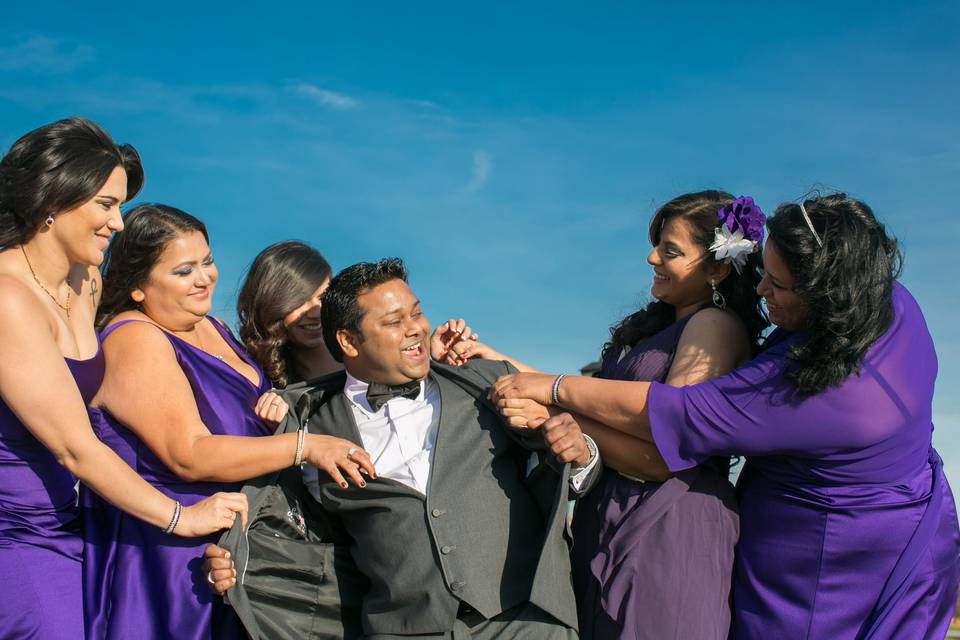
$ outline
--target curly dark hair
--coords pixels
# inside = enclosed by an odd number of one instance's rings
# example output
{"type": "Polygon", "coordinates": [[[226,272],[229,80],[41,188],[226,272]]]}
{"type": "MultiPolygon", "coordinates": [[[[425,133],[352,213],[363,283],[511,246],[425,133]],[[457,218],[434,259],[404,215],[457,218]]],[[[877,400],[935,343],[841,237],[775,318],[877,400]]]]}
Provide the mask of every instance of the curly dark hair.
{"type": "Polygon", "coordinates": [[[316,249],[300,241],[288,240],[271,245],[258,254],[249,268],[238,295],[237,308],[239,335],[245,346],[277,388],[285,388],[291,380],[291,376],[297,376],[295,362],[290,351],[284,319],[288,314],[303,305],[332,274],[330,264],[316,249]]]}
{"type": "Polygon", "coordinates": [[[814,394],[841,383],[850,375],[859,372],[864,353],[887,330],[893,319],[892,297],[893,285],[901,270],[902,256],[895,238],[889,235],[868,205],[843,193],[806,198],[802,204],[822,242],[821,248],[805,221],[800,206],[794,202],[781,205],[767,222],[769,238],[794,278],[793,290],[806,305],[809,339],[789,349],[789,357],[797,364],[787,375],[801,393],[814,394]]]}
{"type": "Polygon", "coordinates": [[[127,175],[127,201],[136,196],[143,184],[144,175],[139,156],[131,145],[117,145],[101,127],[86,119],[73,117],[48,124],[29,132],[16,141],[0,161],[0,248],[27,242],[39,231],[46,219],[77,207],[94,197],[116,167],[123,167],[127,175]]]}
{"type": "Polygon", "coordinates": [[[321,322],[324,341],[330,353],[337,362],[343,362],[343,354],[336,337],[338,331],[347,330],[355,334],[362,343],[363,336],[359,326],[364,313],[357,301],[358,297],[372,288],[389,281],[397,279],[407,282],[407,269],[400,258],[384,258],[375,263],[362,262],[346,268],[335,276],[321,298],[321,322]]]}
{"type": "MultiPolygon", "coordinates": [[[[669,219],[682,218],[691,225],[696,243],[706,251],[710,262],[715,262],[715,256],[707,250],[714,239],[714,232],[719,223],[717,212],[735,200],[731,193],[715,190],[708,190],[679,195],[660,207],[653,216],[649,228],[649,239],[653,246],[659,245],[662,228],[669,219]]],[[[740,275],[734,270],[716,286],[726,299],[727,309],[737,315],[745,325],[751,344],[755,346],[759,344],[760,335],[769,324],[761,305],[756,289],[761,277],[761,263],[759,251],[747,256],[747,262],[740,275]]],[[[611,327],[611,339],[603,345],[602,356],[634,346],[640,341],[661,331],[676,320],[674,307],[662,301],[654,300],[639,310],[629,315],[611,327]]],[[[708,299],[703,306],[708,306],[708,299]]]]}
{"type": "Polygon", "coordinates": [[[169,242],[184,233],[199,232],[209,241],[205,225],[195,217],[179,209],[161,204],[142,204],[131,209],[124,217],[124,229],[115,236],[108,249],[101,269],[103,277],[103,292],[97,315],[96,325],[98,330],[103,330],[113,317],[124,311],[139,307],[131,297],[131,292],[143,285],[169,242]]]}

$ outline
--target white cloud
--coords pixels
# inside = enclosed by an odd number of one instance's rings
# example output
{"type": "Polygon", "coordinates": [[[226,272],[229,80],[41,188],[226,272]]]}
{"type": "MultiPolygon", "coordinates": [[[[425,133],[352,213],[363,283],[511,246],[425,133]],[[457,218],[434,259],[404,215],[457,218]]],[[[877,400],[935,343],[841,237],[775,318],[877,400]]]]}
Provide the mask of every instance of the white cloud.
{"type": "Polygon", "coordinates": [[[293,90],[298,93],[309,97],[324,106],[327,106],[339,110],[347,110],[352,109],[358,106],[358,102],[353,98],[345,94],[327,90],[308,83],[298,83],[293,86],[293,90]]]}
{"type": "Polygon", "coordinates": [[[0,47],[0,71],[68,72],[93,58],[93,49],[88,46],[55,39],[39,35],[35,35],[10,46],[0,47]]]}
{"type": "Polygon", "coordinates": [[[475,193],[479,191],[484,187],[488,180],[492,170],[492,157],[486,151],[480,150],[476,150],[473,155],[473,170],[470,180],[465,189],[467,193],[475,193]]]}

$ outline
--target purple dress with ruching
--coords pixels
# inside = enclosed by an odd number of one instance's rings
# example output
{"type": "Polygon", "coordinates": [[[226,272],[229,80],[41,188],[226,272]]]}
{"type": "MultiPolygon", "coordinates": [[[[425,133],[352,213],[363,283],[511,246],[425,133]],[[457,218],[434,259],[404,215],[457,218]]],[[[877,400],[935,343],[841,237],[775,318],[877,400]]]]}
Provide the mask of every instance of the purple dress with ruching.
{"type": "MultiPolygon", "coordinates": [[[[0,603],[0,638],[59,640],[75,640],[83,637],[83,617],[81,583],[82,544],[77,506],[76,478],[57,462],[53,454],[31,434],[4,402],[0,401],[0,583],[3,593],[0,603]]],[[[85,404],[90,402],[100,386],[104,372],[103,354],[99,351],[88,360],[65,359],[85,404]]]]}
{"type": "MultiPolygon", "coordinates": [[[[572,561],[581,637],[585,640],[649,640],[726,639],[730,620],[729,596],[734,552],[739,530],[734,490],[727,478],[726,464],[708,460],[663,482],[644,482],[628,478],[608,467],[598,485],[578,503],[573,523],[574,541],[572,561]]],[[[619,353],[607,353],[599,377],[619,380],[664,381],[668,374],[682,332],[690,315],[635,345],[622,359],[619,353]]]]}
{"type": "MultiPolygon", "coordinates": [[[[203,547],[219,538],[218,534],[200,538],[186,538],[164,534],[160,529],[117,510],[90,491],[81,488],[81,503],[84,513],[84,556],[83,577],[85,622],[88,639],[167,638],[182,640],[245,638],[236,614],[218,597],[211,595],[200,568],[203,547]]],[[[190,384],[202,422],[213,435],[262,436],[273,432],[255,416],[253,409],[260,394],[270,389],[267,381],[245,350],[216,320],[210,320],[234,351],[259,373],[260,383],[256,385],[225,363],[169,333],[165,333],[190,384]]],[[[242,483],[190,482],[180,479],[130,431],[103,410],[92,409],[91,421],[97,434],[151,485],[186,506],[218,492],[239,490],[242,483]]],[[[101,336],[105,341],[111,332],[128,321],[109,326],[101,336]]],[[[163,380],[155,382],[162,389],[163,380]]]]}
{"type": "Polygon", "coordinates": [[[934,639],[941,640],[946,633],[960,582],[960,540],[955,504],[938,455],[932,447],[932,402],[937,365],[933,344],[920,309],[907,290],[896,283],[892,301],[895,320],[864,356],[860,372],[812,397],[799,395],[784,374],[793,366],[787,350],[805,336],[778,331],[771,335],[771,346],[751,362],[725,376],[682,389],[653,384],[647,397],[651,428],[658,449],[671,470],[683,471],[710,456],[742,454],[748,458],[738,483],[742,533],[738,546],[733,588],[733,638],[934,639]]]}

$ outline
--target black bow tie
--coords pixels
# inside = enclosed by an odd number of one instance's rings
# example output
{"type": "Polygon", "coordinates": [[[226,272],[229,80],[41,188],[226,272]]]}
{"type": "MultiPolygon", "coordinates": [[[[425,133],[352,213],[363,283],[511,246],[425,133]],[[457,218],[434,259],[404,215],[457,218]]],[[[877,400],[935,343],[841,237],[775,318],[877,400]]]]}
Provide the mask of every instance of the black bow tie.
{"type": "Polygon", "coordinates": [[[367,401],[374,413],[378,412],[383,405],[393,398],[398,397],[404,397],[410,399],[414,399],[419,395],[421,387],[420,381],[413,381],[399,385],[389,385],[373,382],[369,384],[366,394],[367,401]]]}

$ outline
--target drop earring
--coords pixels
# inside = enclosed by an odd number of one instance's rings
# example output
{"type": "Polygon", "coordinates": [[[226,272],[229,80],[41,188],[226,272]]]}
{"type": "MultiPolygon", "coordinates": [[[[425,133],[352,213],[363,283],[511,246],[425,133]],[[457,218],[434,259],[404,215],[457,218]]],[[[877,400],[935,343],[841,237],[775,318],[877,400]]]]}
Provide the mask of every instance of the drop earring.
{"type": "Polygon", "coordinates": [[[715,280],[711,278],[710,283],[712,291],[712,301],[714,305],[718,308],[722,310],[726,310],[726,301],[724,296],[717,288],[715,280]]]}

